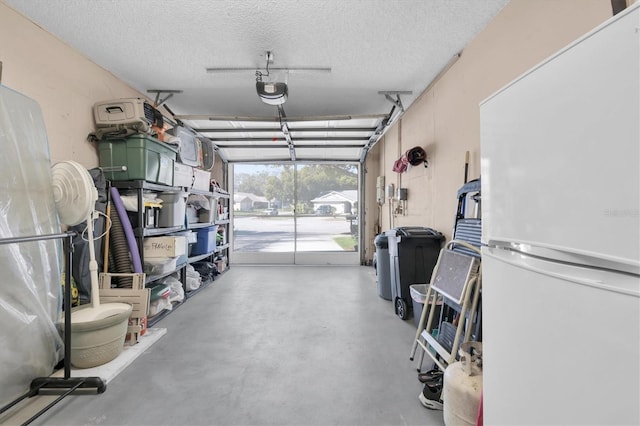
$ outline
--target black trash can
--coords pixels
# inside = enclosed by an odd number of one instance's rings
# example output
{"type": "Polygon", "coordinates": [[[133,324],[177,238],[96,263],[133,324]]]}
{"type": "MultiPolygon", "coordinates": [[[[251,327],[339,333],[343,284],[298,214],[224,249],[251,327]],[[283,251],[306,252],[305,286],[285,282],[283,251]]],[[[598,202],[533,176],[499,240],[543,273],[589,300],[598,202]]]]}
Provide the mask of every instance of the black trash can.
{"type": "Polygon", "coordinates": [[[374,262],[375,260],[376,277],[378,292],[378,296],[386,300],[392,300],[390,270],[390,261],[388,245],[388,237],[384,234],[380,234],[375,237],[374,242],[376,249],[374,262]]]}
{"type": "Polygon", "coordinates": [[[388,238],[390,271],[392,300],[394,304],[395,313],[402,319],[408,319],[412,308],[412,301],[410,293],[410,285],[430,283],[431,275],[436,264],[442,244],[445,238],[441,233],[430,228],[420,227],[400,227],[389,230],[385,233],[388,238]]]}

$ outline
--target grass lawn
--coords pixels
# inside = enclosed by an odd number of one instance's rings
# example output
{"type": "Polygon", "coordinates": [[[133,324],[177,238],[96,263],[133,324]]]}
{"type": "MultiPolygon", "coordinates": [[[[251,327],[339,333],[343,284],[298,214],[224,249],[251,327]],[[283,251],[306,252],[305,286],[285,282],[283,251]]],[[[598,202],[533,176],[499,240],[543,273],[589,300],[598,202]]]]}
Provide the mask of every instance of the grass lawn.
{"type": "Polygon", "coordinates": [[[333,238],[335,242],[341,246],[343,250],[348,251],[354,251],[355,246],[356,242],[353,236],[337,236],[333,238]]]}

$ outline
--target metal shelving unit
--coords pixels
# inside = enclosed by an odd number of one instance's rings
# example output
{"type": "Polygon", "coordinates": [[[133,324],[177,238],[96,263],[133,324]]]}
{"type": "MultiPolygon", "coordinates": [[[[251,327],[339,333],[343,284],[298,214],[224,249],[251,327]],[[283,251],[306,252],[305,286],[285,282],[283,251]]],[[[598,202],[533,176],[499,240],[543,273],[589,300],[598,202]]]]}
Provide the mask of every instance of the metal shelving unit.
{"type": "Polygon", "coordinates": [[[185,230],[184,226],[174,226],[176,227],[158,228],[143,228],[142,235],[143,237],[152,236],[156,236],[163,235],[184,230],[185,230]]]}
{"type": "Polygon", "coordinates": [[[204,223],[198,222],[196,223],[191,223],[189,224],[187,229],[197,229],[209,227],[215,225],[214,223],[204,223]]]}
{"type": "Polygon", "coordinates": [[[134,180],[130,181],[111,181],[111,186],[120,189],[135,190],[137,195],[137,222],[139,226],[133,229],[138,247],[141,263],[144,263],[144,259],[143,240],[145,236],[156,236],[168,234],[172,232],[177,232],[185,229],[184,226],[178,226],[167,228],[147,228],[141,225],[145,223],[144,218],[144,207],[143,196],[144,190],[148,190],[162,192],[175,192],[182,191],[182,188],[152,183],[144,180],[134,180]]]}
{"type": "Polygon", "coordinates": [[[221,245],[216,247],[215,253],[216,252],[217,253],[229,248],[230,244],[228,243],[221,245]]]}
{"type": "Polygon", "coordinates": [[[205,259],[212,256],[214,253],[215,255],[215,251],[213,252],[211,252],[200,255],[195,256],[191,257],[188,258],[188,263],[194,263],[205,259]]]}
{"type": "MultiPolygon", "coordinates": [[[[230,194],[218,191],[204,191],[190,188],[178,187],[157,184],[142,180],[133,180],[131,181],[112,181],[111,185],[116,188],[124,190],[135,190],[137,195],[137,218],[138,224],[144,224],[144,208],[143,195],[144,191],[169,192],[185,192],[202,195],[219,200],[221,199],[230,200],[230,194]]],[[[139,251],[140,259],[144,264],[144,256],[143,245],[144,237],[165,235],[186,230],[194,230],[216,225],[224,227],[225,236],[228,231],[226,225],[230,223],[229,219],[218,220],[218,210],[216,210],[212,223],[189,223],[179,226],[164,228],[147,228],[141,225],[133,229],[139,251]]],[[[163,274],[146,276],[145,283],[154,282],[178,272],[184,288],[186,284],[186,265],[213,257],[229,248],[230,244],[226,243],[215,247],[214,251],[200,255],[189,257],[187,262],[176,266],[175,270],[163,274]]],[[[190,291],[185,291],[185,301],[178,303],[174,303],[171,311],[164,310],[148,320],[147,326],[151,327],[175,309],[182,305],[190,298],[209,285],[213,281],[207,281],[202,283],[198,289],[190,291]]],[[[225,207],[229,208],[227,200],[225,207]]],[[[218,202],[215,207],[218,208],[218,202]]]]}

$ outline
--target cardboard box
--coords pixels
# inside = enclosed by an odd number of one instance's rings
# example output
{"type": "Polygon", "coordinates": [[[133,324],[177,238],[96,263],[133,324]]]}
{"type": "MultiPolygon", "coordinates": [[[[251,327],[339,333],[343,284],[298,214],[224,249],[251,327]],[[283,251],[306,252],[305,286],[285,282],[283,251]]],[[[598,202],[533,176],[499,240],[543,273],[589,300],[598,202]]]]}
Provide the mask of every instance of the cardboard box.
{"type": "Polygon", "coordinates": [[[221,273],[225,271],[227,267],[227,263],[226,258],[221,258],[223,259],[217,259],[215,262],[216,265],[219,273],[221,273]]]}
{"type": "Polygon", "coordinates": [[[169,258],[181,256],[187,254],[187,241],[185,236],[161,236],[157,237],[148,237],[144,239],[143,249],[145,258],[169,258]]]}
{"type": "Polygon", "coordinates": [[[147,316],[138,318],[134,318],[130,317],[128,324],[128,331],[124,341],[130,342],[130,344],[134,344],[139,342],[139,338],[145,335],[147,330],[147,316]]]}

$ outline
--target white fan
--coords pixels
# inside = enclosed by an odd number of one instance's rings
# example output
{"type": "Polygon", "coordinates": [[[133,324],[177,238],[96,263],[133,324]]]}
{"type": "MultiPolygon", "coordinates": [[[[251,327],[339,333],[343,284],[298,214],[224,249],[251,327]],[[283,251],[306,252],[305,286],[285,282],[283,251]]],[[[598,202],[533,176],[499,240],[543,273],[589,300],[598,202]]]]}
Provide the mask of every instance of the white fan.
{"type": "Polygon", "coordinates": [[[74,226],[79,224],[86,219],[93,212],[95,203],[98,197],[97,191],[94,185],[91,177],[84,167],[73,161],[67,161],[53,165],[52,171],[54,199],[58,213],[61,222],[69,226],[74,226]]]}
{"type": "Polygon", "coordinates": [[[93,180],[87,170],[78,163],[71,161],[63,161],[52,166],[52,174],[54,199],[58,213],[61,222],[69,226],[77,225],[87,220],[87,241],[89,242],[90,260],[89,264],[91,284],[91,308],[80,310],[72,313],[72,323],[95,321],[130,310],[131,306],[124,303],[108,303],[101,306],[99,296],[98,275],[97,271],[98,267],[95,256],[94,238],[93,231],[94,209],[98,196],[93,180]]]}

